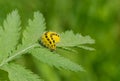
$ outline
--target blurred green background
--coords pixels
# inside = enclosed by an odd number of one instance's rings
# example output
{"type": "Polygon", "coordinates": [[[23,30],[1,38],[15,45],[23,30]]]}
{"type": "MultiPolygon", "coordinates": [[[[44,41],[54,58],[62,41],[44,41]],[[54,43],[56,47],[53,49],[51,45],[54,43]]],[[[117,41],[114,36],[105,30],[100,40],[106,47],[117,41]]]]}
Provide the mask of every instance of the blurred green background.
{"type": "MultiPolygon", "coordinates": [[[[6,15],[15,9],[18,9],[21,17],[22,23],[22,27],[25,27],[29,18],[32,18],[33,14],[33,12],[39,10],[44,16],[46,20],[47,31],[48,30],[50,30],[59,32],[63,32],[67,30],[73,30],[75,34],[76,33],[80,33],[83,35],[89,35],[94,39],[96,40],[96,44],[92,45],[96,50],[97,51],[89,51],[82,49],[72,48],[77,50],[78,51],[76,54],[64,50],[64,51],[59,50],[61,55],[81,65],[86,69],[86,72],[80,72],[74,73],[76,72],[67,71],[63,69],[59,70],[55,68],[45,64],[41,62],[39,62],[29,55],[25,55],[17,61],[26,66],[26,68],[30,69],[39,75],[40,75],[40,77],[46,81],[120,81],[120,0],[0,0],[0,25],[2,25],[3,21],[6,17],[6,15]]],[[[0,79],[1,81],[5,81],[5,75],[7,75],[8,74],[0,70],[0,79]]]]}

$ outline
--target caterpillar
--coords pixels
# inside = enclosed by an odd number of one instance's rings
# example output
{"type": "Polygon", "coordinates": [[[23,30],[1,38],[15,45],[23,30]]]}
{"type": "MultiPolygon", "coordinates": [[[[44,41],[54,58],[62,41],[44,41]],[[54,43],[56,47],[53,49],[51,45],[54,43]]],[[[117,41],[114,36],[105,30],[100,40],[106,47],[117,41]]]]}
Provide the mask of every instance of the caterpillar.
{"type": "Polygon", "coordinates": [[[52,32],[48,31],[50,32],[45,32],[41,37],[40,43],[44,46],[50,49],[51,51],[56,50],[56,45],[59,41],[60,43],[60,37],[56,32],[52,32]]]}

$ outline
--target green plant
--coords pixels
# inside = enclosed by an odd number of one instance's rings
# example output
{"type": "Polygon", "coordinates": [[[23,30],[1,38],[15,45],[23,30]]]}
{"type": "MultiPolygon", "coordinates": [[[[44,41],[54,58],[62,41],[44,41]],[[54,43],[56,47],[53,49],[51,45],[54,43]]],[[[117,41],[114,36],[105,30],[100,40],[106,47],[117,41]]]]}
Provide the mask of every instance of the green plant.
{"type": "MultiPolygon", "coordinates": [[[[4,21],[3,26],[0,27],[0,69],[8,72],[9,75],[8,76],[10,80],[11,81],[42,81],[38,76],[30,71],[25,69],[24,67],[19,64],[15,64],[12,60],[18,59],[17,58],[17,57],[22,55],[23,54],[29,53],[30,54],[37,59],[52,66],[54,66],[57,68],[62,68],[73,71],[77,72],[78,71],[84,71],[84,69],[79,65],[61,56],[57,53],[55,52],[51,52],[49,49],[45,48],[38,43],[38,41],[40,38],[40,37],[45,30],[46,26],[45,25],[45,20],[43,16],[40,12],[35,12],[34,14],[34,18],[33,20],[29,19],[28,26],[23,30],[21,30],[21,28],[20,23],[21,25],[20,17],[17,10],[15,10],[11,12],[13,13],[8,14],[7,19],[4,21]]],[[[61,33],[60,35],[61,39],[61,42],[56,46],[62,48],[69,50],[73,50],[72,49],[68,47],[73,47],[75,46],[86,49],[90,50],[94,50],[94,49],[83,45],[86,44],[93,44],[94,42],[95,41],[88,36],[85,36],[85,37],[79,34],[76,34],[76,35],[71,31],[66,31],[65,33],[61,33]]]]}

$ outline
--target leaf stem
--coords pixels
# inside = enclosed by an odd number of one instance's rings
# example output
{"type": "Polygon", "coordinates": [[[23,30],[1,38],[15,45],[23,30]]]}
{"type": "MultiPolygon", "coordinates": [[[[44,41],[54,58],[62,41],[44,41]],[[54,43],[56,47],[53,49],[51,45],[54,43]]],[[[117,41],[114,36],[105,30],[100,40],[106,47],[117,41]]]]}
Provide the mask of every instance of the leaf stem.
{"type": "Polygon", "coordinates": [[[14,54],[12,55],[14,56],[11,56],[0,64],[0,67],[12,60],[17,56],[21,55],[21,54],[30,49],[36,47],[40,45],[38,44],[34,44],[30,46],[14,54]]]}

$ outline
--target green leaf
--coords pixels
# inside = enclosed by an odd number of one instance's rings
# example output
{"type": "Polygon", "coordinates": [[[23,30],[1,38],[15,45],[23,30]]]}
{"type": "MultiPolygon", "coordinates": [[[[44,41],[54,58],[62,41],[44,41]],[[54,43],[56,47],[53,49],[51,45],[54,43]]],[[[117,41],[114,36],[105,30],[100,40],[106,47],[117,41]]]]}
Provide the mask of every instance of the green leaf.
{"type": "Polygon", "coordinates": [[[7,71],[9,75],[8,76],[10,80],[11,81],[44,81],[38,78],[40,77],[34,74],[30,71],[19,65],[12,63],[9,64],[7,64],[1,68],[6,71],[7,71]]]}
{"type": "Polygon", "coordinates": [[[94,51],[95,49],[91,47],[80,45],[82,46],[77,46],[77,47],[85,49],[90,51],[94,51]]]}
{"type": "Polygon", "coordinates": [[[19,32],[20,28],[20,22],[21,24],[20,17],[18,14],[18,12],[19,11],[15,10],[13,11],[11,12],[13,13],[8,14],[6,19],[3,24],[3,27],[0,27],[0,54],[1,52],[0,57],[0,63],[3,59],[7,58],[9,52],[9,55],[13,49],[14,50],[18,42],[18,40],[20,36],[19,32]]]}
{"type": "Polygon", "coordinates": [[[64,33],[60,34],[61,40],[60,44],[59,42],[57,46],[60,47],[70,47],[77,46],[85,44],[93,44],[96,42],[89,36],[83,36],[80,34],[76,34],[76,35],[72,32],[74,31],[67,31],[64,33]]]}
{"type": "Polygon", "coordinates": [[[77,72],[78,71],[84,71],[84,69],[79,65],[71,61],[70,60],[60,56],[60,55],[53,52],[51,52],[48,50],[44,48],[38,48],[31,50],[31,53],[34,57],[43,62],[56,67],[58,68],[62,68],[73,71],[77,72]]]}
{"type": "Polygon", "coordinates": [[[29,19],[28,25],[29,24],[27,28],[24,30],[23,35],[23,44],[32,44],[36,42],[37,42],[38,39],[40,39],[40,37],[45,30],[46,26],[44,25],[46,25],[45,20],[42,14],[38,12],[35,12],[34,15],[34,19],[33,20],[29,19]]]}
{"type": "Polygon", "coordinates": [[[22,41],[23,39],[22,43],[23,42],[22,44],[18,46],[17,50],[13,51],[13,54],[15,54],[10,57],[8,58],[10,59],[6,59],[8,60],[3,63],[10,61],[16,57],[24,53],[28,52],[28,50],[33,49],[33,48],[38,46],[39,45],[35,43],[40,39],[40,37],[44,31],[46,27],[45,26],[45,20],[42,14],[38,12],[35,12],[34,15],[34,19],[33,20],[29,19],[29,23],[28,27],[24,30],[23,35],[22,41]]]}
{"type": "Polygon", "coordinates": [[[1,66],[6,63],[12,60],[18,56],[24,53],[28,52],[28,50],[33,49],[33,48],[38,46],[39,45],[40,46],[37,41],[39,41],[37,40],[41,38],[40,37],[44,31],[46,27],[45,26],[45,20],[42,15],[41,13],[37,12],[35,12],[34,15],[34,19],[33,20],[29,20],[29,26],[24,30],[23,35],[23,41],[22,42],[24,43],[18,45],[20,46],[17,46],[17,50],[14,50],[12,55],[9,56],[9,58],[2,62],[0,66],[1,66]]]}

